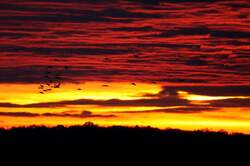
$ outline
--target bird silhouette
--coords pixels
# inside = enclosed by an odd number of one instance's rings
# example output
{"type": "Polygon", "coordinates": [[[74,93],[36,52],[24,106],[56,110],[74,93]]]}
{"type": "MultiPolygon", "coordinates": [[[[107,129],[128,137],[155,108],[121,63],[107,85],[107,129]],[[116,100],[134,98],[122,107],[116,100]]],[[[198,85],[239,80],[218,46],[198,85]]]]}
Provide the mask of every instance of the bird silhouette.
{"type": "MultiPolygon", "coordinates": [[[[58,71],[54,70],[51,69],[55,68],[56,70],[56,66],[53,66],[49,65],[51,66],[46,66],[46,69],[43,76],[44,81],[42,82],[38,88],[38,89],[42,90],[39,93],[41,92],[41,94],[45,94],[49,91],[51,91],[56,88],[60,88],[62,83],[61,84],[62,77],[61,75],[62,73],[58,71]]],[[[63,66],[64,69],[67,70],[71,67],[68,66],[63,66]]]]}
{"type": "Polygon", "coordinates": [[[42,85],[39,85],[38,89],[44,89],[44,85],[40,84],[42,85]]]}
{"type": "Polygon", "coordinates": [[[109,85],[103,84],[102,87],[109,87],[109,85]]]}
{"type": "Polygon", "coordinates": [[[80,91],[83,89],[79,88],[76,90],[80,91]]]}
{"type": "Polygon", "coordinates": [[[60,88],[61,84],[62,83],[56,83],[55,85],[54,83],[54,88],[60,88]]]}
{"type": "Polygon", "coordinates": [[[131,85],[136,86],[136,83],[131,83],[131,85]]]}

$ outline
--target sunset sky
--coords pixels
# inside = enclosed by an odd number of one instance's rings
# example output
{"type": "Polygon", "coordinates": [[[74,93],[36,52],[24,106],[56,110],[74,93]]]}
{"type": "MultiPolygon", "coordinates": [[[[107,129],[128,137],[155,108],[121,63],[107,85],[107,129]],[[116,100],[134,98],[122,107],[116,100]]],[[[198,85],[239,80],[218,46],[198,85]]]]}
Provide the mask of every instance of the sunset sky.
{"type": "Polygon", "coordinates": [[[5,127],[33,125],[75,125],[90,121],[103,126],[117,125],[140,126],[150,126],[162,128],[178,128],[186,130],[205,129],[250,133],[250,5],[249,0],[182,0],[22,0],[1,0],[0,5],[0,127],[5,127]]]}

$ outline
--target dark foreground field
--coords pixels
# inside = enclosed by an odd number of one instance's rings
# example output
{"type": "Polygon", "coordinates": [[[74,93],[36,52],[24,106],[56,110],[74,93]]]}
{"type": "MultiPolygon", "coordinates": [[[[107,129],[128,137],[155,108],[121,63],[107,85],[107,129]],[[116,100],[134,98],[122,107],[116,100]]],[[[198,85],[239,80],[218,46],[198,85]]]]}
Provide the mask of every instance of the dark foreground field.
{"type": "Polygon", "coordinates": [[[154,128],[148,127],[123,127],[119,126],[107,127],[99,127],[91,123],[86,124],[81,126],[73,126],[69,127],[59,126],[50,128],[42,126],[37,126],[14,128],[8,130],[0,129],[0,145],[39,145],[43,144],[48,145],[82,145],[86,146],[103,145],[107,146],[128,145],[138,146],[142,145],[150,146],[148,145],[173,146],[179,145],[182,146],[208,146],[212,145],[221,146],[243,146],[250,145],[250,135],[236,134],[229,134],[225,132],[197,131],[185,131],[173,129],[162,130],[154,128]]]}

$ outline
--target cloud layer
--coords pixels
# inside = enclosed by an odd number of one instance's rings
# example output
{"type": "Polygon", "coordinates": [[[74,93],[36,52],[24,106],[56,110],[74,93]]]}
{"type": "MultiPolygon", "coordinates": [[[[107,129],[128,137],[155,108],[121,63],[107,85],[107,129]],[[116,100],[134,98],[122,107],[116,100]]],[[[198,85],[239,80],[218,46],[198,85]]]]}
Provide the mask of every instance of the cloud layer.
{"type": "Polygon", "coordinates": [[[66,82],[74,82],[86,80],[105,81],[109,80],[118,81],[122,80],[153,81],[172,83],[217,84],[244,84],[249,82],[250,78],[249,58],[250,48],[250,19],[249,4],[247,0],[233,1],[218,0],[206,1],[186,1],[178,0],[164,1],[160,0],[148,1],[141,0],[137,2],[126,0],[105,1],[101,0],[95,1],[81,0],[71,1],[51,1],[43,0],[22,2],[14,0],[0,2],[2,9],[0,16],[0,54],[0,82],[16,82],[20,83],[41,82],[43,78],[39,77],[48,65],[59,66],[68,65],[73,66],[69,73],[64,73],[66,82]],[[104,62],[103,59],[108,57],[110,61],[104,62]]]}

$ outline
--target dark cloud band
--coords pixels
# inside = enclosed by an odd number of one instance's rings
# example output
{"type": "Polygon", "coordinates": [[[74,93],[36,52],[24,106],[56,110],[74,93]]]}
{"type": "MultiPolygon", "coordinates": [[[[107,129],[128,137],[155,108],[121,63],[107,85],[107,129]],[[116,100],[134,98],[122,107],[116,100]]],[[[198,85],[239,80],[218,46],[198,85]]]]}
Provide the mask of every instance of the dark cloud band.
{"type": "Polygon", "coordinates": [[[65,113],[45,113],[41,114],[28,112],[0,112],[0,116],[4,116],[17,117],[61,117],[78,118],[113,118],[117,116],[113,115],[107,115],[93,114],[92,112],[88,111],[83,111],[79,114],[75,114],[65,113]]]}

